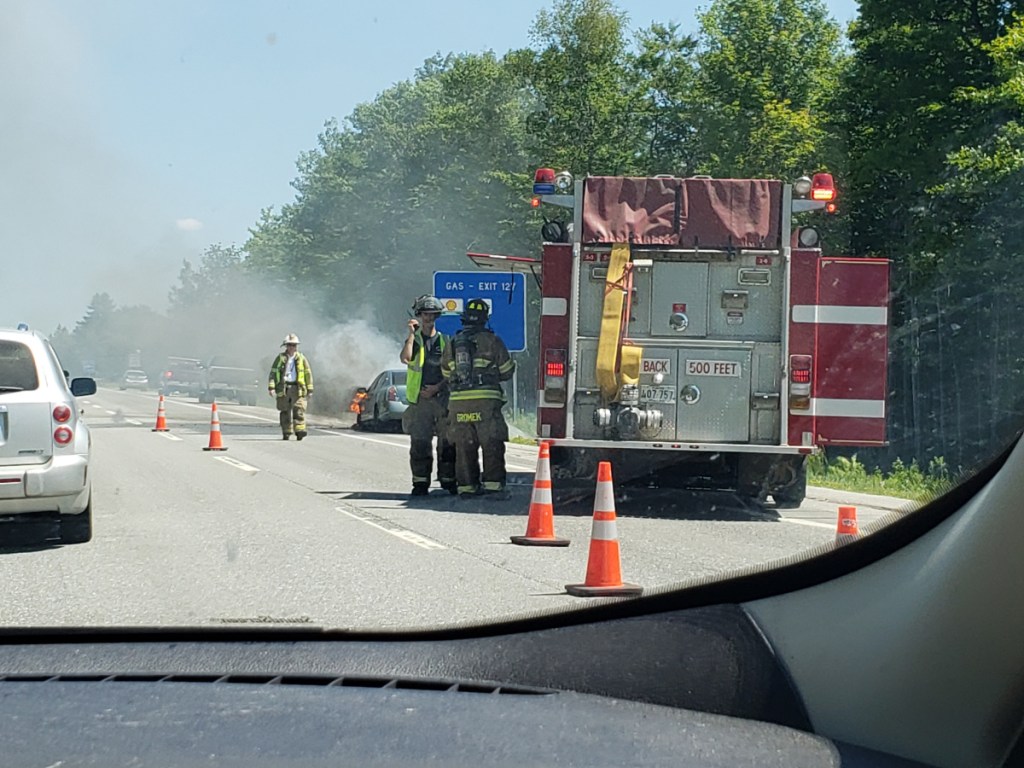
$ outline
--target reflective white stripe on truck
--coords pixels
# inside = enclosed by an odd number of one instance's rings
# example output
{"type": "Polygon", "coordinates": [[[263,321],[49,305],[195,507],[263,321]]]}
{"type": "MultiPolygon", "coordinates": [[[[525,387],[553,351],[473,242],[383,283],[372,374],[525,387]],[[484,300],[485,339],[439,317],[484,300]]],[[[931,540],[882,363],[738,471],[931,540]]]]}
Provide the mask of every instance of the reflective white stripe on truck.
{"type": "Polygon", "coordinates": [[[794,323],[827,324],[858,325],[888,325],[888,309],[884,307],[821,305],[793,305],[792,310],[792,319],[794,323]]]}

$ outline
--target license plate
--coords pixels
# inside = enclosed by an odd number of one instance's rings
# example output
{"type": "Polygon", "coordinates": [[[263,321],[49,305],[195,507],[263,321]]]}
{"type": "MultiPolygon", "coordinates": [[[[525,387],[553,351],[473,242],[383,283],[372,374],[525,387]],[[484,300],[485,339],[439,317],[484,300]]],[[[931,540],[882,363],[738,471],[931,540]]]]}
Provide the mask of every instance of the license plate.
{"type": "Polygon", "coordinates": [[[739,362],[716,360],[686,360],[686,375],[692,376],[735,377],[740,377],[742,372],[741,364],[739,362]]]}
{"type": "Polygon", "coordinates": [[[675,403],[675,390],[674,386],[663,386],[641,385],[640,390],[640,398],[642,401],[662,403],[675,403]]]}

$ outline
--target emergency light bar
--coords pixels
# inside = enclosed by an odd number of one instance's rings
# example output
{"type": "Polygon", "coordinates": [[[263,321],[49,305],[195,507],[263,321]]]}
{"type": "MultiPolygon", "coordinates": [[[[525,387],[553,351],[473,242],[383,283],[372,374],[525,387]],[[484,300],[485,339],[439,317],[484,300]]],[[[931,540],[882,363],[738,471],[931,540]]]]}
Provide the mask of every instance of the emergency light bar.
{"type": "Polygon", "coordinates": [[[555,182],[556,180],[556,175],[554,170],[550,168],[540,168],[535,173],[533,189],[533,195],[545,195],[554,194],[556,190],[555,182]]]}

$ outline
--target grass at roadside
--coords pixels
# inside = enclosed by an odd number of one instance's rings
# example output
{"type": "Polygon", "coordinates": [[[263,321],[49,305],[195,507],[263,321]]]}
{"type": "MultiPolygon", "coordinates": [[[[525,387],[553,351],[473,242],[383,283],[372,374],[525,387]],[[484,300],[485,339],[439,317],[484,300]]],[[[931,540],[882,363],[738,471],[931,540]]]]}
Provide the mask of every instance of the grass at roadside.
{"type": "Polygon", "coordinates": [[[855,457],[837,457],[831,460],[820,454],[810,458],[808,466],[808,484],[840,490],[905,498],[917,501],[926,501],[944,493],[955,485],[947,465],[942,457],[932,458],[926,471],[922,470],[915,461],[908,465],[897,459],[888,473],[876,467],[871,471],[855,457]]]}

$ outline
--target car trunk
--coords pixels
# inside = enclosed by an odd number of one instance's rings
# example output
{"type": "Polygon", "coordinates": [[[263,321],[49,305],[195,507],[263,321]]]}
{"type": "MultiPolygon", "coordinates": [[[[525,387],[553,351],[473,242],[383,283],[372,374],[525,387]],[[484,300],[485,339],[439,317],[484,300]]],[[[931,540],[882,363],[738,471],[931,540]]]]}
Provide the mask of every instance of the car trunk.
{"type": "Polygon", "coordinates": [[[0,402],[0,465],[44,463],[49,460],[53,452],[53,441],[51,432],[50,405],[46,403],[38,403],[0,402]]]}

